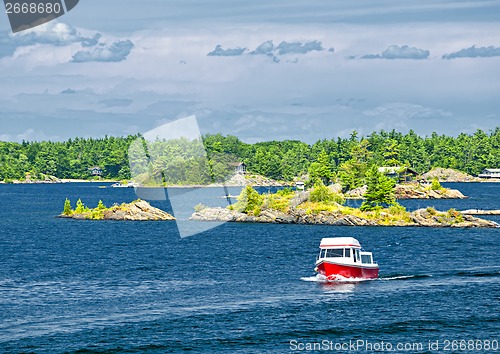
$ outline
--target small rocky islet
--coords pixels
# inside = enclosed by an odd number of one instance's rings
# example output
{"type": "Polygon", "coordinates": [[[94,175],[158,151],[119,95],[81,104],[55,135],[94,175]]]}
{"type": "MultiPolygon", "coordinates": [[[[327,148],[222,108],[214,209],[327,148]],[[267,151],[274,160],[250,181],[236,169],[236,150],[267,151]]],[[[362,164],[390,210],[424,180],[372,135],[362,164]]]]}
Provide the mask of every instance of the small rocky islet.
{"type": "Polygon", "coordinates": [[[96,208],[91,209],[83,205],[83,204],[79,199],[75,210],[72,209],[68,200],[66,200],[64,211],[58,216],[62,218],[68,218],[80,220],[104,220],[127,221],[160,221],[175,220],[175,217],[160,209],[153,207],[146,201],[138,199],[130,203],[124,203],[120,205],[114,205],[110,207],[105,207],[101,200],[96,208]]]}
{"type": "MultiPolygon", "coordinates": [[[[397,184],[394,189],[396,199],[465,199],[468,197],[464,195],[459,191],[460,190],[442,187],[437,189],[433,189],[419,183],[409,183],[405,184],[397,184]]],[[[363,199],[367,191],[367,187],[365,184],[364,186],[350,190],[345,193],[345,197],[349,199],[363,199]]]]}

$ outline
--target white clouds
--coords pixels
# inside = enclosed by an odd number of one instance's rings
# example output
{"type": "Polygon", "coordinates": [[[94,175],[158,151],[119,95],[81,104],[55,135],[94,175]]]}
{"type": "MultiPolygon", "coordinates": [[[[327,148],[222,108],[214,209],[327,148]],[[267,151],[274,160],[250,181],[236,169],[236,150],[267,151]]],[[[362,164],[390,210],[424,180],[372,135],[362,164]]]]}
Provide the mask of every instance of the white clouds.
{"type": "Polygon", "coordinates": [[[303,43],[299,42],[293,42],[289,43],[285,41],[281,42],[276,48],[279,55],[294,54],[305,54],[312,51],[323,51],[324,49],[321,42],[317,40],[303,43]]]}
{"type": "Polygon", "coordinates": [[[380,54],[371,54],[363,55],[360,59],[412,59],[419,60],[428,58],[430,53],[429,50],[425,50],[414,47],[410,47],[407,45],[400,46],[396,45],[391,45],[385,50],[380,54]]]}
{"type": "MultiPolygon", "coordinates": [[[[207,54],[207,56],[240,56],[246,53],[249,55],[264,55],[270,57],[274,63],[278,63],[282,60],[277,56],[296,55],[304,55],[310,52],[318,51],[319,52],[325,50],[321,41],[315,40],[302,43],[303,42],[295,41],[291,42],[283,41],[277,46],[274,45],[273,41],[267,40],[257,46],[255,50],[248,52],[248,49],[239,47],[228,49],[223,49],[221,45],[217,45],[215,49],[207,54]]],[[[297,63],[299,59],[295,58],[295,59],[286,61],[290,63],[297,63]]],[[[334,52],[333,48],[328,52],[334,52]]]]}
{"type": "Polygon", "coordinates": [[[102,36],[102,34],[98,33],[97,33],[91,38],[83,38],[81,42],[82,47],[90,47],[94,46],[98,44],[100,39],[102,36]]]}
{"type": "MultiPolygon", "coordinates": [[[[55,65],[70,61],[79,63],[92,61],[101,62],[119,62],[125,60],[134,46],[131,40],[120,40],[107,44],[108,40],[100,33],[95,33],[90,36],[85,36],[81,34],[79,30],[65,23],[53,21],[31,29],[10,35],[8,38],[0,38],[0,42],[7,44],[11,48],[12,54],[12,59],[18,61],[21,57],[28,67],[32,68],[38,65],[55,65]]],[[[4,49],[3,53],[8,53],[4,49]]]]}
{"type": "Polygon", "coordinates": [[[98,62],[120,62],[125,60],[130,53],[134,45],[131,40],[124,40],[112,43],[112,45],[107,47],[105,46],[100,46],[95,48],[91,50],[79,51],[72,56],[72,61],[76,63],[91,62],[93,61],[98,62]]]}
{"type": "Polygon", "coordinates": [[[489,46],[487,47],[478,47],[474,46],[467,48],[459,50],[459,51],[448,54],[443,55],[442,59],[470,58],[485,57],[496,57],[500,56],[500,47],[489,46]]]}
{"type": "Polygon", "coordinates": [[[91,38],[82,37],[75,28],[65,23],[53,21],[27,30],[10,35],[10,39],[17,45],[23,46],[27,45],[44,44],[49,44],[58,46],[62,46],[74,43],[85,43],[85,45],[91,44],[94,40],[95,42],[94,46],[102,35],[98,34],[91,38]]]}
{"type": "Polygon", "coordinates": [[[255,55],[273,55],[274,45],[272,41],[266,41],[262,43],[254,50],[248,54],[255,55]]]}
{"type": "Polygon", "coordinates": [[[221,45],[217,45],[215,49],[207,54],[207,56],[238,56],[243,54],[247,49],[245,48],[237,48],[223,49],[221,45]]]}

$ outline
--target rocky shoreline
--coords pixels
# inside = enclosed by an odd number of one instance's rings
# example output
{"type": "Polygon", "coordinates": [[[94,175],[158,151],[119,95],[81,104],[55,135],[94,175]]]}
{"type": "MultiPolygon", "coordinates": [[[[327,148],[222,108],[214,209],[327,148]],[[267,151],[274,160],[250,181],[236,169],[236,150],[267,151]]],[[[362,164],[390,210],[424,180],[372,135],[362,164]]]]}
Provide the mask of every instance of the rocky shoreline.
{"type": "Polygon", "coordinates": [[[83,212],[73,212],[70,214],[62,214],[57,217],[68,218],[80,220],[104,220],[127,221],[159,221],[176,220],[173,216],[166,212],[152,206],[146,201],[139,200],[126,204],[116,205],[109,208],[101,209],[96,208],[87,210],[83,212]]]}
{"type": "Polygon", "coordinates": [[[466,199],[467,197],[460,192],[460,191],[456,189],[446,188],[435,190],[423,188],[422,185],[415,186],[411,184],[405,184],[401,185],[397,185],[395,189],[395,194],[397,199],[466,199]]]}
{"type": "Polygon", "coordinates": [[[421,177],[426,180],[431,180],[436,177],[440,182],[459,182],[463,183],[472,182],[500,182],[500,178],[484,178],[476,177],[460,171],[449,168],[442,168],[436,167],[425,173],[421,177]]]}
{"type": "Polygon", "coordinates": [[[77,183],[115,183],[120,181],[112,180],[97,180],[91,179],[93,180],[77,179],[59,179],[55,179],[37,180],[13,180],[10,182],[0,181],[0,184],[17,184],[15,185],[24,184],[56,184],[77,183]]]}
{"type": "MultiPolygon", "coordinates": [[[[407,184],[398,184],[395,188],[395,195],[396,199],[464,199],[468,196],[463,195],[458,189],[444,188],[433,190],[427,187],[429,186],[416,183],[409,183],[407,184]]],[[[368,187],[364,186],[352,190],[345,193],[345,198],[350,199],[363,199],[368,187]]]]}
{"type": "Polygon", "coordinates": [[[341,211],[322,211],[316,214],[308,213],[304,209],[296,208],[291,208],[289,212],[285,213],[277,210],[269,209],[264,210],[257,216],[243,213],[223,208],[211,208],[207,207],[193,213],[190,220],[203,221],[234,222],[270,223],[283,224],[299,224],[320,225],[343,226],[393,226],[406,227],[410,226],[417,227],[443,227],[466,228],[476,227],[491,228],[500,227],[495,222],[478,218],[455,211],[453,213],[437,211],[431,208],[417,210],[408,214],[407,218],[397,218],[390,220],[389,214],[384,212],[369,214],[370,218],[366,217],[361,217],[356,215],[346,214],[341,211]]]}

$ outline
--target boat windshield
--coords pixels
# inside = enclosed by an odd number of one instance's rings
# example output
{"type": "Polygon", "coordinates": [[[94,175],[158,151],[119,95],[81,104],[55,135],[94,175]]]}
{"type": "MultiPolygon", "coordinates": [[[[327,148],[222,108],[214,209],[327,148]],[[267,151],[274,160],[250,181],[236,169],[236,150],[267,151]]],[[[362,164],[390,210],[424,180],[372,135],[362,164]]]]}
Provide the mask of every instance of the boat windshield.
{"type": "Polygon", "coordinates": [[[317,258],[338,258],[345,257],[350,258],[351,256],[351,249],[349,248],[337,248],[333,249],[320,249],[319,257],[317,258]]]}
{"type": "Polygon", "coordinates": [[[372,255],[370,254],[367,255],[363,254],[361,256],[362,263],[368,264],[372,264],[372,255]]]}
{"type": "Polygon", "coordinates": [[[327,249],[326,256],[326,257],[330,258],[334,258],[343,257],[343,249],[327,249]]]}

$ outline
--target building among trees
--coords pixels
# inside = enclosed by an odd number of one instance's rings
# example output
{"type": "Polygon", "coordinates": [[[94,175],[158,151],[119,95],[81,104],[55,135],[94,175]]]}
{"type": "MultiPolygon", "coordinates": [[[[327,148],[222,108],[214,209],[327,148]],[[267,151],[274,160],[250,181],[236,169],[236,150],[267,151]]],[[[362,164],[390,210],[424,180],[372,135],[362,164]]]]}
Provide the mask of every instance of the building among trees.
{"type": "Polygon", "coordinates": [[[241,162],[235,162],[230,165],[235,167],[235,173],[240,174],[246,174],[247,172],[247,166],[245,163],[241,162]]]}
{"type": "Polygon", "coordinates": [[[91,166],[93,167],[89,167],[88,169],[91,176],[96,176],[101,177],[103,175],[103,171],[101,167],[97,166],[91,166]]]}
{"type": "Polygon", "coordinates": [[[478,175],[478,177],[483,178],[500,178],[500,169],[492,169],[486,168],[488,169],[484,169],[482,173],[478,175]]]}

